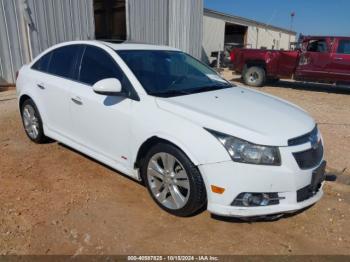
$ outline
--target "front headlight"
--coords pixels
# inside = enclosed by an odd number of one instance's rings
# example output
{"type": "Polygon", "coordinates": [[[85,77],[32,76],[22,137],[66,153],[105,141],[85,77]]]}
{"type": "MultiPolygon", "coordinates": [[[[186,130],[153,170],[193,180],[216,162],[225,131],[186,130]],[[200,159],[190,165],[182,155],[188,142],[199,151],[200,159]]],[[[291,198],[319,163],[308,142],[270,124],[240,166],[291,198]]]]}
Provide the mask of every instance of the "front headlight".
{"type": "Polygon", "coordinates": [[[226,149],[233,161],[237,162],[253,164],[264,165],[281,165],[281,162],[279,150],[277,147],[265,146],[253,144],[247,141],[228,135],[215,131],[209,129],[205,129],[217,138],[226,149]]]}

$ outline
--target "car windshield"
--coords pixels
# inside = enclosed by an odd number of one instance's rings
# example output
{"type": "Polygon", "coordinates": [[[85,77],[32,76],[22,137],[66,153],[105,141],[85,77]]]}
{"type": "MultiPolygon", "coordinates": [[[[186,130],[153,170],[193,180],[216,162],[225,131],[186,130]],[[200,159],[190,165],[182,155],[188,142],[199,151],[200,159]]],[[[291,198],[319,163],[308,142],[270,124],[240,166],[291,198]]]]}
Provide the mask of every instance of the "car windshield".
{"type": "Polygon", "coordinates": [[[179,51],[151,50],[120,50],[116,52],[124,61],[132,71],[149,95],[161,97],[170,97],[205,92],[232,87],[233,85],[221,77],[213,70],[189,55],[179,51]]]}

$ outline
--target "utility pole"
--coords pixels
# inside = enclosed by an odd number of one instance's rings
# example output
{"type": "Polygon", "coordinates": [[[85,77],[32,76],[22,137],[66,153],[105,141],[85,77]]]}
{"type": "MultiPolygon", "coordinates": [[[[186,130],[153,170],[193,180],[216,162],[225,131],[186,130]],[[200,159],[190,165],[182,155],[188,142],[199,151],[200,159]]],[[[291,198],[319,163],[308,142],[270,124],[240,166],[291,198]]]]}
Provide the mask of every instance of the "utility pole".
{"type": "MultiPolygon", "coordinates": [[[[293,11],[290,16],[291,16],[290,25],[290,31],[294,30],[293,29],[293,25],[295,14],[295,12],[293,11]]],[[[289,34],[289,51],[291,48],[291,34],[289,34]]]]}

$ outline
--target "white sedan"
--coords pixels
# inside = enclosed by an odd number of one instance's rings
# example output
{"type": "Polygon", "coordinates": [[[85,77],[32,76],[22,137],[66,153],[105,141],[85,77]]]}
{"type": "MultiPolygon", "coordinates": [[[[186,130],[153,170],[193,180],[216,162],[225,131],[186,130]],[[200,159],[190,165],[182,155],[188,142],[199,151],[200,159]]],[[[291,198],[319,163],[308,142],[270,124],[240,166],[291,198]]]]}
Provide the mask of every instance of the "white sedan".
{"type": "Polygon", "coordinates": [[[184,52],[170,47],[136,44],[116,44],[94,41],[75,41],[54,46],[40,55],[31,63],[22,67],[18,74],[17,87],[19,106],[25,131],[30,139],[37,143],[47,142],[49,138],[59,141],[145,184],[156,203],[167,212],[179,216],[189,216],[195,214],[205,206],[212,213],[224,216],[247,217],[262,216],[292,212],[308,207],[321,199],[325,168],[322,138],[315,122],[305,111],[281,99],[246,88],[235,86],[220,77],[216,72],[184,52]]]}

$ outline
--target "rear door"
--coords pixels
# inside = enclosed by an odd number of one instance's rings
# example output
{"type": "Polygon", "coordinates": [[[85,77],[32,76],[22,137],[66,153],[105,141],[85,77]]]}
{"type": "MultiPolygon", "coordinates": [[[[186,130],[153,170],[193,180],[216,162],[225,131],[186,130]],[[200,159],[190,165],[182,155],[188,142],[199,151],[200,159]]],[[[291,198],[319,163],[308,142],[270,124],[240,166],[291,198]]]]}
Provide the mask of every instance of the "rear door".
{"type": "Polygon", "coordinates": [[[335,53],[332,53],[331,61],[329,66],[329,70],[332,77],[335,82],[346,83],[350,83],[350,39],[340,39],[335,43],[334,52],[335,53]]]}
{"type": "Polygon", "coordinates": [[[331,79],[328,70],[328,66],[330,62],[330,49],[331,49],[329,41],[327,38],[314,38],[316,39],[311,39],[303,43],[303,49],[301,53],[298,66],[296,70],[296,77],[299,78],[312,81],[330,81],[331,79]]]}
{"type": "Polygon", "coordinates": [[[52,132],[62,136],[69,137],[70,128],[69,105],[69,94],[71,85],[74,83],[73,76],[78,56],[82,46],[80,45],[70,45],[57,48],[41,58],[32,68],[35,75],[36,83],[35,81],[36,88],[40,97],[41,109],[44,119],[45,126],[52,132]]]}
{"type": "Polygon", "coordinates": [[[129,98],[122,96],[111,96],[98,94],[93,91],[93,85],[99,81],[108,78],[117,78],[121,82],[123,91],[130,88],[130,83],[125,75],[107,50],[94,46],[87,45],[83,53],[81,60],[78,81],[70,91],[69,105],[72,124],[72,134],[74,141],[100,156],[122,164],[128,167],[130,156],[129,146],[130,140],[130,124],[132,117],[130,113],[133,101],[129,98]]]}

